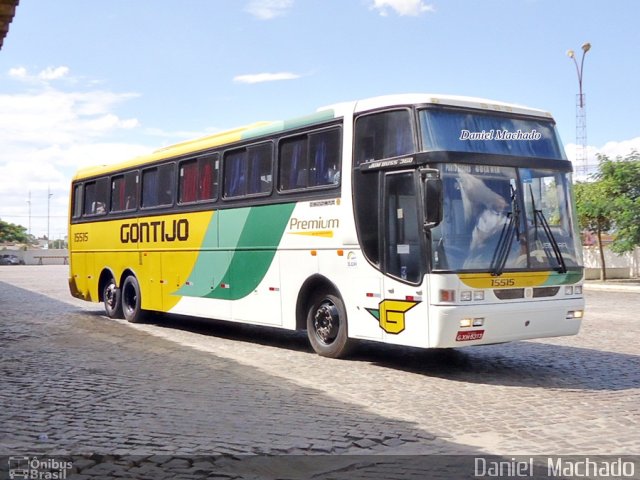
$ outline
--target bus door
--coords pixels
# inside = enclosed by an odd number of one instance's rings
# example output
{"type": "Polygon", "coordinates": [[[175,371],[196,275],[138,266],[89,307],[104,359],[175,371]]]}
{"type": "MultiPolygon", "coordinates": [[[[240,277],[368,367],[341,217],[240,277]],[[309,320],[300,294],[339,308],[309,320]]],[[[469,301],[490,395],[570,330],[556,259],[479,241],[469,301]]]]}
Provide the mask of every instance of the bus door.
{"type": "Polygon", "coordinates": [[[141,305],[143,309],[148,310],[163,311],[163,305],[162,288],[163,284],[161,252],[154,248],[154,247],[139,250],[139,270],[136,272],[141,291],[142,304],[141,305]]]}
{"type": "Polygon", "coordinates": [[[385,333],[384,338],[386,342],[408,345],[425,346],[428,339],[427,307],[421,305],[425,297],[423,282],[426,270],[424,235],[420,210],[420,193],[419,178],[414,170],[385,173],[384,178],[384,194],[382,198],[382,210],[383,214],[381,244],[383,248],[383,301],[380,308],[380,326],[385,333]]]}

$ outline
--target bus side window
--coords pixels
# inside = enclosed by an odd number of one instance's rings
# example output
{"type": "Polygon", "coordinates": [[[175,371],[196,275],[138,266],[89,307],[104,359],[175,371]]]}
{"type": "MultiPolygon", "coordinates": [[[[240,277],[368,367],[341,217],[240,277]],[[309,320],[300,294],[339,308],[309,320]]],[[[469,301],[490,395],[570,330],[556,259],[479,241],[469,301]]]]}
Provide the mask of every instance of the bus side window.
{"type": "Polygon", "coordinates": [[[279,186],[280,190],[292,190],[306,187],[308,166],[307,163],[307,147],[306,136],[301,136],[284,140],[280,144],[279,153],[280,151],[279,162],[280,167],[279,172],[279,186]]]}
{"type": "Polygon", "coordinates": [[[340,181],[341,135],[340,129],[334,128],[332,129],[285,139],[280,143],[279,170],[279,180],[278,185],[280,190],[292,190],[325,186],[338,185],[340,181]]]}
{"type": "Polygon", "coordinates": [[[249,178],[247,189],[247,194],[268,193],[271,191],[272,181],[272,143],[266,143],[248,148],[249,178]]]}
{"type": "Polygon", "coordinates": [[[84,198],[84,209],[83,211],[84,215],[99,215],[106,214],[109,196],[109,182],[108,178],[101,178],[92,182],[87,182],[85,185],[84,198]]]}
{"type": "Polygon", "coordinates": [[[410,110],[396,110],[362,116],[356,119],[354,152],[355,164],[357,166],[365,162],[414,153],[415,149],[413,138],[411,115],[410,110]]]}
{"type": "Polygon", "coordinates": [[[310,174],[308,180],[308,186],[336,185],[340,183],[340,129],[333,129],[310,135],[309,143],[310,159],[310,174]]]}
{"type": "Polygon", "coordinates": [[[132,210],[137,207],[137,180],[138,176],[137,172],[128,172],[127,174],[112,177],[111,200],[111,212],[118,212],[132,210]]]}
{"type": "Polygon", "coordinates": [[[246,193],[247,173],[246,171],[247,165],[246,159],[247,155],[246,149],[242,149],[226,153],[224,157],[224,194],[225,198],[242,196],[246,193]]]}
{"type": "Polygon", "coordinates": [[[73,209],[72,218],[75,219],[81,217],[82,213],[82,184],[78,184],[74,186],[73,193],[73,209]]]}
{"type": "Polygon", "coordinates": [[[265,142],[260,144],[240,149],[226,153],[224,157],[224,186],[225,198],[238,197],[246,195],[263,194],[271,193],[272,183],[272,152],[273,150],[271,142],[265,142]]]}
{"type": "Polygon", "coordinates": [[[198,168],[199,184],[198,188],[199,192],[199,200],[212,200],[216,198],[218,194],[217,190],[218,182],[218,171],[219,165],[218,154],[214,154],[198,159],[198,168]]]}
{"type": "Polygon", "coordinates": [[[143,171],[142,176],[142,207],[148,208],[151,207],[172,205],[173,199],[174,163],[171,163],[152,168],[143,171]]]}
{"type": "Polygon", "coordinates": [[[188,203],[198,201],[198,170],[197,159],[187,161],[182,162],[179,169],[179,203],[188,203]]]}

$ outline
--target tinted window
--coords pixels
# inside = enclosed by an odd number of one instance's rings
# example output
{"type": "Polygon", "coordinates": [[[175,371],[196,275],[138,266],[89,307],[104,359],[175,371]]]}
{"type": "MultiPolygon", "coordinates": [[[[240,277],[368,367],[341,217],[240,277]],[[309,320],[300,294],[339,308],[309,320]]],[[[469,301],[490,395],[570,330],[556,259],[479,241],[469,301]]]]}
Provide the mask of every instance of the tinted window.
{"type": "Polygon", "coordinates": [[[219,163],[217,154],[208,156],[183,162],[180,166],[179,191],[179,203],[187,203],[199,201],[211,200],[217,198],[218,176],[218,169],[219,163]]]}
{"type": "Polygon", "coordinates": [[[338,185],[340,181],[340,171],[341,141],[339,128],[286,139],[280,143],[280,155],[279,186],[280,190],[291,190],[331,185],[338,185]]]}
{"type": "Polygon", "coordinates": [[[356,165],[365,162],[414,153],[415,149],[411,124],[411,113],[407,110],[394,111],[372,114],[360,117],[356,120],[355,137],[355,149],[354,156],[356,165]]]}
{"type": "Polygon", "coordinates": [[[434,109],[420,111],[421,132],[425,150],[489,153],[518,156],[541,157],[562,159],[566,158],[552,121],[547,120],[509,117],[481,112],[464,112],[434,109]]]}
{"type": "Polygon", "coordinates": [[[82,198],[81,194],[82,190],[82,185],[75,185],[73,191],[73,207],[72,218],[79,218],[82,214],[82,198]]]}
{"type": "Polygon", "coordinates": [[[137,194],[138,172],[130,172],[123,175],[116,176],[112,178],[111,200],[111,212],[117,212],[133,210],[137,208],[137,194]]]}
{"type": "Polygon", "coordinates": [[[236,197],[255,194],[265,194],[270,192],[272,188],[272,147],[271,143],[265,143],[259,145],[232,151],[226,153],[224,159],[225,164],[224,179],[225,197],[236,197]]]}
{"type": "Polygon", "coordinates": [[[385,271],[393,276],[412,283],[419,283],[423,270],[423,263],[421,247],[421,238],[424,233],[421,228],[417,209],[416,188],[412,171],[407,173],[392,174],[386,175],[385,210],[385,245],[386,249],[385,262],[385,271]]]}
{"type": "Polygon", "coordinates": [[[149,169],[144,170],[142,176],[142,206],[146,208],[151,207],[171,205],[173,202],[173,193],[174,165],[172,163],[149,169]]]}
{"type": "Polygon", "coordinates": [[[84,198],[84,215],[99,215],[106,214],[109,197],[109,180],[106,178],[102,178],[95,181],[85,183],[84,198]]]}

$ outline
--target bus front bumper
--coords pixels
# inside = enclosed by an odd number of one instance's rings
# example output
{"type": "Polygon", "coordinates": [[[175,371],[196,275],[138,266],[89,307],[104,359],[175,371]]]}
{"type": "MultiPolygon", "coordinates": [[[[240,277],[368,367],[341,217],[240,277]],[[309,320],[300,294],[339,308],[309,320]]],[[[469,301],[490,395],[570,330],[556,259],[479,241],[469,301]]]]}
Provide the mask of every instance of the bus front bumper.
{"type": "Polygon", "coordinates": [[[521,302],[480,305],[448,306],[432,305],[430,313],[430,347],[443,348],[499,343],[538,338],[574,335],[579,331],[584,310],[584,300],[580,298],[535,302],[521,302]]]}

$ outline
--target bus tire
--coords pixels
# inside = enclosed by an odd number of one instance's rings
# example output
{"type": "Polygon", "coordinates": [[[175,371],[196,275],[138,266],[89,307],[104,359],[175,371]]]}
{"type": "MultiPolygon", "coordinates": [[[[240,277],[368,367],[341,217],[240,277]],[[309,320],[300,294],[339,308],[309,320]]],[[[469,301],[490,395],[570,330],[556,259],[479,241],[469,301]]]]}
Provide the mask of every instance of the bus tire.
{"type": "Polygon", "coordinates": [[[312,347],[315,352],[322,356],[332,358],[341,358],[347,355],[352,348],[348,336],[346,309],[341,298],[333,293],[321,292],[314,296],[310,302],[307,312],[307,334],[312,347]]]}
{"type": "Polygon", "coordinates": [[[123,318],[123,312],[121,298],[121,290],[116,285],[115,280],[112,276],[106,283],[103,288],[102,294],[105,311],[108,317],[118,319],[123,318]]]}
{"type": "Polygon", "coordinates": [[[124,318],[131,323],[138,323],[142,321],[144,312],[141,307],[141,296],[139,284],[135,276],[131,275],[124,280],[121,290],[121,302],[124,318]]]}

